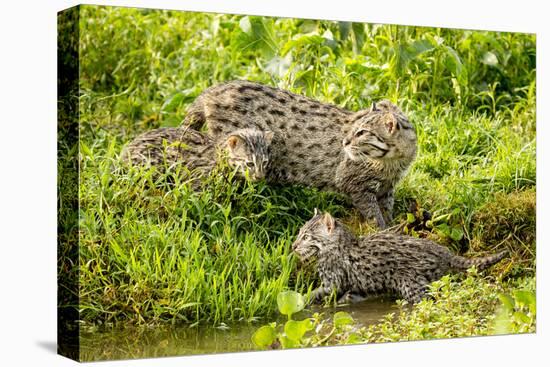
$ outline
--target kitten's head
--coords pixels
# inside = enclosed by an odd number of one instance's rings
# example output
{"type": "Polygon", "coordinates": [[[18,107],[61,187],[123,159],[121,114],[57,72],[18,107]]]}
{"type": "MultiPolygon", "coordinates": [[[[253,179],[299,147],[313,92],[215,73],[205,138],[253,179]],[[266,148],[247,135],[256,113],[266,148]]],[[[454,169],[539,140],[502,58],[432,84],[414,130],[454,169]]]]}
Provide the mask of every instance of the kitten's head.
{"type": "Polygon", "coordinates": [[[400,109],[389,101],[385,100],[373,104],[369,112],[361,111],[357,113],[358,117],[348,134],[343,140],[343,145],[345,153],[351,160],[358,161],[367,157],[373,159],[387,159],[412,158],[416,152],[416,134],[412,125],[400,109]]]}
{"type": "Polygon", "coordinates": [[[316,208],[314,216],[302,226],[296,239],[292,245],[292,249],[302,263],[308,264],[325,255],[323,254],[340,254],[342,246],[346,246],[354,236],[343,224],[328,213],[319,213],[316,208]]]}
{"type": "Polygon", "coordinates": [[[248,176],[251,180],[257,181],[264,178],[266,173],[270,158],[269,151],[269,147],[273,138],[273,132],[269,131],[262,131],[255,129],[242,129],[232,132],[226,139],[223,146],[227,153],[228,162],[231,167],[238,169],[238,172],[244,177],[248,176]]]}

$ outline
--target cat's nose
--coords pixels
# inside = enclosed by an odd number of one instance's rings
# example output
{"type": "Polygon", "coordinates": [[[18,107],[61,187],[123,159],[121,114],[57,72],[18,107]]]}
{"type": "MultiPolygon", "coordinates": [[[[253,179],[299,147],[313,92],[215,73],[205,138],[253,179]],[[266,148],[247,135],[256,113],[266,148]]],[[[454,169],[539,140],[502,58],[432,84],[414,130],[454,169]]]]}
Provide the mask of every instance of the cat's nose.
{"type": "Polygon", "coordinates": [[[344,147],[350,144],[351,143],[350,139],[346,138],[344,138],[343,141],[343,145],[344,147]]]}
{"type": "Polygon", "coordinates": [[[257,180],[261,180],[261,179],[265,178],[265,173],[263,168],[261,167],[256,167],[255,173],[255,177],[257,180]]]}

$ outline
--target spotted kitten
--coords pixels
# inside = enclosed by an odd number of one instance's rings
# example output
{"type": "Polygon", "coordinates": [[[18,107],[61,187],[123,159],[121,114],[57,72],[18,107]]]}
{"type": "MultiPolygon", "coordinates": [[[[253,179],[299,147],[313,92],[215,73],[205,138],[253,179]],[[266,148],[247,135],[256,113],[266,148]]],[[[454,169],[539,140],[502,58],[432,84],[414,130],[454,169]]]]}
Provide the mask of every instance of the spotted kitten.
{"type": "Polygon", "coordinates": [[[121,155],[122,160],[134,165],[157,166],[168,170],[172,170],[181,165],[185,166],[190,173],[194,173],[198,176],[206,176],[211,172],[220,157],[226,158],[229,166],[235,168],[242,177],[249,177],[252,181],[264,179],[269,161],[269,146],[273,137],[273,133],[268,131],[262,131],[251,129],[243,129],[237,130],[228,135],[222,142],[217,144],[214,140],[204,134],[190,129],[178,128],[160,128],[143,133],[137,137],[125,147],[121,155]]]}
{"type": "Polygon", "coordinates": [[[274,131],[271,153],[271,163],[267,178],[270,182],[300,184],[347,195],[367,219],[373,220],[383,229],[391,218],[394,187],[414,158],[416,151],[416,135],[411,124],[400,110],[388,101],[378,103],[368,110],[363,110],[356,113],[283,90],[247,81],[235,81],[216,85],[204,91],[189,108],[184,125],[198,129],[206,125],[208,135],[217,140],[224,140],[233,130],[245,128],[274,131]],[[344,151],[342,143],[348,148],[344,151]]]}
{"type": "Polygon", "coordinates": [[[473,265],[482,270],[498,262],[505,256],[505,252],[486,257],[470,259],[454,255],[446,248],[428,240],[386,232],[382,232],[358,238],[340,222],[327,213],[321,214],[316,212],[313,218],[302,227],[291,248],[303,263],[316,262],[316,266],[322,285],[313,292],[313,300],[319,300],[335,290],[338,296],[352,294],[364,297],[385,293],[396,294],[412,303],[418,302],[425,296],[428,285],[432,282],[451,272],[463,272],[473,265]]]}

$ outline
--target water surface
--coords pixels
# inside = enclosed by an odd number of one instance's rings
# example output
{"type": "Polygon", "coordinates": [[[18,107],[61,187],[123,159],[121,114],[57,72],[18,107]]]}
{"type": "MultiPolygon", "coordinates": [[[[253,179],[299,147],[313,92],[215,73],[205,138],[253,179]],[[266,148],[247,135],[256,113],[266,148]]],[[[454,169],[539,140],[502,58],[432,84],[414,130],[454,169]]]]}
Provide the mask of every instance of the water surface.
{"type": "MultiPolygon", "coordinates": [[[[83,361],[92,361],[159,357],[204,354],[246,351],[256,350],[250,340],[251,335],[262,325],[267,322],[258,323],[240,323],[221,327],[164,326],[116,328],[102,331],[88,332],[81,332],[81,357],[83,361]]],[[[345,311],[350,313],[359,325],[366,326],[376,323],[385,315],[397,311],[397,307],[394,301],[381,298],[360,302],[355,304],[330,308],[316,308],[311,311],[322,312],[328,317],[339,311],[345,311]]],[[[308,316],[307,312],[295,316],[298,320],[308,316]]],[[[285,322],[284,317],[277,321],[285,322]]]]}

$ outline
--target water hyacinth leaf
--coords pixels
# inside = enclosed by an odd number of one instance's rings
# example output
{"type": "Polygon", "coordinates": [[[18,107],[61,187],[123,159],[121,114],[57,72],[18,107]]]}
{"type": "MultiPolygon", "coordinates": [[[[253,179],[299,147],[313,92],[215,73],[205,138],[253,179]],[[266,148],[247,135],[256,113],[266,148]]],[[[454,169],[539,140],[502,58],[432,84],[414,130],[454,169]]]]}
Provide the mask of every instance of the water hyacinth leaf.
{"type": "Polygon", "coordinates": [[[349,313],[342,311],[338,311],[340,312],[335,313],[333,317],[334,326],[338,328],[338,327],[342,327],[346,325],[349,325],[354,323],[353,319],[349,313]]]}
{"type": "Polygon", "coordinates": [[[356,333],[351,333],[348,337],[346,341],[346,344],[359,344],[364,342],[360,336],[356,333]]]}
{"type": "Polygon", "coordinates": [[[290,338],[283,336],[281,336],[280,339],[281,344],[284,349],[296,348],[300,346],[299,342],[290,338]]]}
{"type": "Polygon", "coordinates": [[[519,322],[517,323],[529,324],[531,320],[530,319],[526,314],[522,312],[517,311],[513,313],[513,317],[515,321],[519,322]]]}
{"type": "Polygon", "coordinates": [[[512,324],[510,320],[510,314],[507,310],[502,307],[501,307],[497,313],[494,321],[494,325],[493,329],[495,334],[500,335],[506,334],[510,333],[510,332],[512,328],[512,324]]]}
{"type": "Polygon", "coordinates": [[[291,320],[287,321],[284,327],[284,331],[287,337],[296,341],[300,341],[304,335],[307,331],[312,330],[313,326],[311,319],[303,319],[305,320],[297,321],[291,320]]]}
{"type": "Polygon", "coordinates": [[[272,344],[276,340],[276,335],[275,328],[271,325],[266,325],[261,327],[252,335],[251,339],[254,344],[255,345],[261,348],[266,348],[272,344]]]}
{"type": "Polygon", "coordinates": [[[518,290],[514,292],[514,297],[516,301],[517,304],[521,306],[521,305],[529,307],[530,311],[534,313],[536,310],[536,296],[534,292],[518,290]]]}
{"type": "Polygon", "coordinates": [[[303,297],[300,293],[293,291],[285,291],[279,293],[277,297],[277,303],[280,313],[286,315],[290,318],[291,315],[300,311],[305,307],[305,302],[303,297]]]}
{"type": "Polygon", "coordinates": [[[514,299],[508,295],[500,293],[498,296],[504,308],[509,311],[513,310],[515,305],[514,299]]]}

